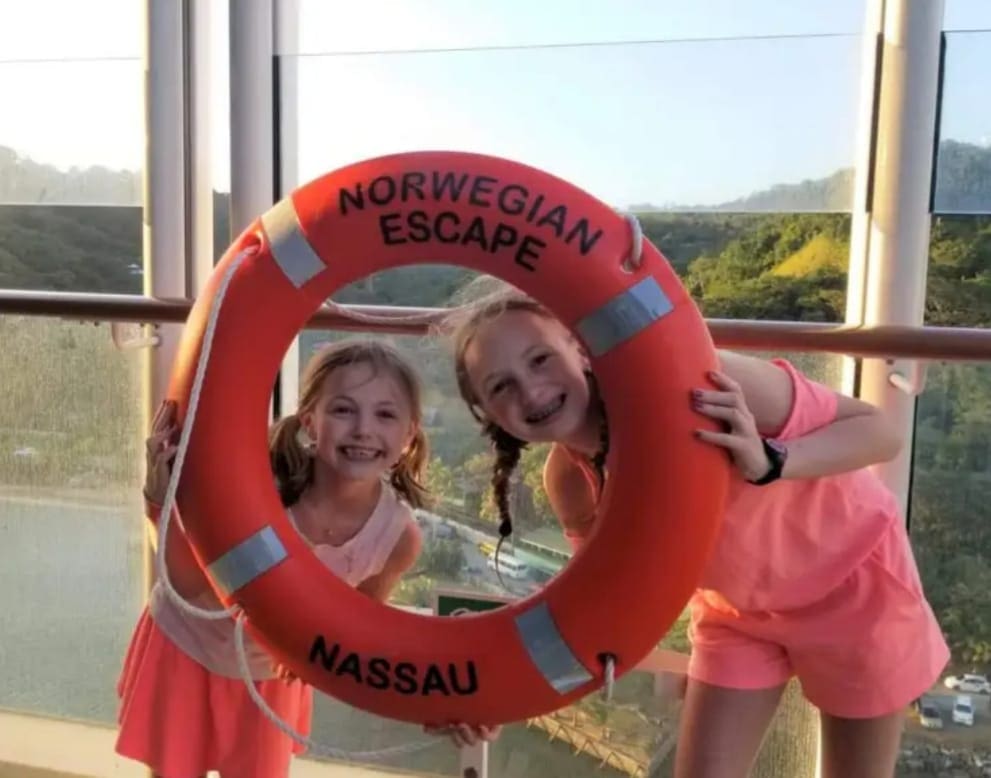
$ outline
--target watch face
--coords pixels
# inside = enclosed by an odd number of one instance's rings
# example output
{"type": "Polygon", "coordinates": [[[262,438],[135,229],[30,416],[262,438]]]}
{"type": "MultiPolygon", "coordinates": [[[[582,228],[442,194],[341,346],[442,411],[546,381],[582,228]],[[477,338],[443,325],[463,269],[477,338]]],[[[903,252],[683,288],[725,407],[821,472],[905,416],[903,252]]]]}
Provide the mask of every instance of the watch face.
{"type": "Polygon", "coordinates": [[[787,454],[787,449],[784,444],[778,441],[771,439],[767,439],[766,442],[769,448],[770,448],[778,454],[778,456],[784,458],[787,454]]]}

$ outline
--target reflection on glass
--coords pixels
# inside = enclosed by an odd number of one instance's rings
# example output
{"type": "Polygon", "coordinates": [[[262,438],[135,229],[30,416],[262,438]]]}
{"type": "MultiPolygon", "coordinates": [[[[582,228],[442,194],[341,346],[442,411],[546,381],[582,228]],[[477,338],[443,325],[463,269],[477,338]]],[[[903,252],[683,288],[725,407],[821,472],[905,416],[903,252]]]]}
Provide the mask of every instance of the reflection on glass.
{"type": "Polygon", "coordinates": [[[850,208],[861,41],[856,35],[812,38],[498,50],[464,50],[423,54],[305,56],[295,61],[298,77],[297,104],[289,110],[299,116],[297,145],[301,181],[359,159],[414,149],[448,149],[478,152],[522,161],[569,180],[618,208],[639,210],[836,211],[850,208]]]}
{"type": "Polygon", "coordinates": [[[3,637],[3,671],[0,680],[0,707],[58,716],[113,722],[116,714],[115,685],[126,645],[141,605],[143,517],[141,504],[140,367],[139,357],[114,351],[108,327],[8,316],[0,317],[0,375],[4,376],[0,408],[0,633],[3,637]]]}

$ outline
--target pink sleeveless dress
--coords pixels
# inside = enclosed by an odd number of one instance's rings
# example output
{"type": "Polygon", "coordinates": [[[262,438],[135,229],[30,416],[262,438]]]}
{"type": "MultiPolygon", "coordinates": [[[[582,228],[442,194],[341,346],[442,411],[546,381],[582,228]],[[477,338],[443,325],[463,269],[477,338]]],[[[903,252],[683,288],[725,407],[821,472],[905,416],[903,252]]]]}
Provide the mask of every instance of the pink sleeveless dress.
{"type": "MultiPolygon", "coordinates": [[[[227,778],[280,778],[287,775],[292,754],[303,750],[268,721],[250,698],[239,673],[234,647],[233,621],[208,621],[192,618],[173,605],[160,581],[155,584],[132,637],[118,684],[119,703],[117,753],[141,762],[163,778],[195,778],[215,769],[227,778]]],[[[403,532],[413,520],[410,510],[385,484],[379,502],[360,532],[340,546],[312,545],[313,551],[329,570],[354,587],[381,571],[403,532]]],[[[309,734],[313,689],[298,680],[289,683],[275,677],[272,660],[258,644],[246,636],[246,647],[254,685],[279,716],[303,734],[309,734]]],[[[203,607],[221,607],[212,593],[205,593],[197,602],[203,607]]]]}

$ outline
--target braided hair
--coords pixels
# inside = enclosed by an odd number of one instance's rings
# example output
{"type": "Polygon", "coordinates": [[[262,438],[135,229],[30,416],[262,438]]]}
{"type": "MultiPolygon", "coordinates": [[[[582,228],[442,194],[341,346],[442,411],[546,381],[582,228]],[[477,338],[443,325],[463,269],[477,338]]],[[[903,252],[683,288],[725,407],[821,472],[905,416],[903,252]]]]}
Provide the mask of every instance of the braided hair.
{"type": "MultiPolygon", "coordinates": [[[[555,318],[544,306],[515,288],[505,285],[492,294],[465,308],[457,309],[442,326],[454,333],[454,361],[458,389],[474,418],[483,425],[482,433],[490,439],[495,457],[491,482],[494,498],[499,515],[499,543],[496,550],[496,557],[503,541],[512,534],[513,522],[510,508],[513,474],[528,444],[484,417],[466,369],[465,354],[472,339],[481,325],[511,311],[524,311],[550,319],[555,318]]],[[[593,400],[599,410],[601,419],[599,448],[591,460],[602,486],[605,480],[605,468],[609,445],[609,433],[604,407],[595,377],[590,370],[586,372],[593,400]]]]}

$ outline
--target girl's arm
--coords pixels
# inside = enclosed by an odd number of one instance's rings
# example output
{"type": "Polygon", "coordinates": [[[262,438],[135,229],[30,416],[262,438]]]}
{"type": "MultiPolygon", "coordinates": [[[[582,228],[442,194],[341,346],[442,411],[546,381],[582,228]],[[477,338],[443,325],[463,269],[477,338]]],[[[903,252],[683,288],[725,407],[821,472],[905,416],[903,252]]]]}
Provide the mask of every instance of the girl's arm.
{"type": "Polygon", "coordinates": [[[411,520],[396,543],[382,570],[359,584],[357,589],[366,595],[382,602],[386,602],[394,589],[405,572],[413,566],[418,558],[422,547],[422,537],[419,529],[415,522],[411,520]]]}
{"type": "MultiPolygon", "coordinates": [[[[757,480],[768,471],[770,465],[761,441],[761,435],[772,437],[782,429],[792,410],[794,389],[790,376],[781,368],[764,360],[727,352],[720,352],[723,370],[710,376],[718,388],[696,390],[693,400],[696,411],[723,422],[730,428],[726,432],[698,431],[700,439],[728,448],[744,479],[757,480]]],[[[892,459],[900,451],[903,441],[893,424],[875,407],[862,401],[837,393],[835,418],[829,423],[807,434],[787,441],[788,454],[782,473],[784,479],[807,479],[838,474],[892,459]]]]}

